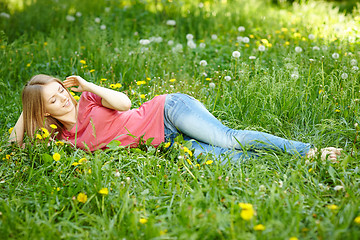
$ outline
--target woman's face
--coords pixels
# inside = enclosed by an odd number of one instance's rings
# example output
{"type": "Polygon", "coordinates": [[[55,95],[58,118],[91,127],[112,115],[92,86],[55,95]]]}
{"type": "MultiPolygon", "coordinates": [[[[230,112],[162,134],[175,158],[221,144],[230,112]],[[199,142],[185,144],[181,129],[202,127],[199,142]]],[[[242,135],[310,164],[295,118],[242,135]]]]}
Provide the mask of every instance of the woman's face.
{"type": "Polygon", "coordinates": [[[57,82],[51,82],[43,86],[42,92],[42,96],[44,101],[46,113],[46,115],[49,115],[55,118],[58,118],[63,116],[71,112],[74,108],[75,107],[70,96],[66,90],[67,89],[64,89],[62,85],[57,82]]]}

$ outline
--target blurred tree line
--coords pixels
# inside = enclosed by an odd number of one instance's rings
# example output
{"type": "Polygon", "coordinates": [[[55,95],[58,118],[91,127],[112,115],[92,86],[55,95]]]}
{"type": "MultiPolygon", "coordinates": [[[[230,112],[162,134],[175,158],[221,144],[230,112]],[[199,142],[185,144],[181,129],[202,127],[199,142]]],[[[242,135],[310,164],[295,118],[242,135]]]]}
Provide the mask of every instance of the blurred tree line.
{"type": "MultiPolygon", "coordinates": [[[[335,5],[333,6],[339,7],[339,11],[344,12],[350,13],[354,11],[356,8],[360,8],[360,1],[358,0],[320,0],[323,1],[331,2],[335,5]]],[[[309,1],[307,0],[271,0],[272,2],[273,3],[277,5],[285,5],[292,4],[295,2],[301,3],[299,2],[305,3],[309,1]]]]}

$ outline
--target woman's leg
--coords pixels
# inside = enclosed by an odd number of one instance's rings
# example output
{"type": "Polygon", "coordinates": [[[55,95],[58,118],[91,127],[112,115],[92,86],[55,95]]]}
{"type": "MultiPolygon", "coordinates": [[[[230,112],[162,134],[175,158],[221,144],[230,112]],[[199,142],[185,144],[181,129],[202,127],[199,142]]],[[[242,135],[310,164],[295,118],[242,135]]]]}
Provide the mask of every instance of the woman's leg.
{"type": "Polygon", "coordinates": [[[305,156],[311,146],[310,144],[289,140],[265,133],[255,131],[243,130],[237,130],[231,129],[225,126],[210,113],[200,102],[189,96],[184,94],[171,94],[167,96],[165,107],[165,121],[168,129],[172,129],[172,132],[176,131],[196,140],[205,143],[219,147],[229,149],[243,150],[248,148],[253,149],[265,149],[278,150],[289,153],[293,155],[298,155],[305,156]]]}

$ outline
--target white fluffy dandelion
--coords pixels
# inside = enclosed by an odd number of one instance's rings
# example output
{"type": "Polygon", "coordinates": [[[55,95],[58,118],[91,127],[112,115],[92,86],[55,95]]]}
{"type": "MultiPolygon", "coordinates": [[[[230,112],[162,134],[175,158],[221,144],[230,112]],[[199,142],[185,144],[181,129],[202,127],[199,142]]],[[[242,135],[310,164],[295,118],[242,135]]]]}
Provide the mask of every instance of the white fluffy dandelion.
{"type": "Polygon", "coordinates": [[[238,42],[242,42],[243,41],[243,37],[239,36],[238,35],[237,40],[238,42]]]}
{"type": "Polygon", "coordinates": [[[176,53],[177,52],[181,52],[183,49],[183,45],[179,43],[177,44],[176,45],[176,46],[172,48],[172,51],[176,53]]]}
{"type": "Polygon", "coordinates": [[[187,34],[186,37],[187,40],[193,40],[194,36],[191,34],[187,34]]]}
{"type": "Polygon", "coordinates": [[[231,77],[230,76],[226,76],[224,77],[226,81],[230,81],[231,79],[231,77]]]}
{"type": "Polygon", "coordinates": [[[313,34],[309,34],[308,37],[311,41],[312,40],[316,38],[315,37],[313,34]]]}
{"type": "Polygon", "coordinates": [[[342,75],[341,73],[341,78],[345,80],[346,79],[348,78],[348,74],[347,73],[343,73],[342,75]]]}
{"type": "Polygon", "coordinates": [[[202,60],[199,62],[200,66],[206,66],[208,64],[206,60],[202,60]]]}
{"type": "Polygon", "coordinates": [[[82,13],[80,12],[76,12],[75,16],[76,14],[76,17],[81,17],[82,15],[82,13]]]}
{"type": "Polygon", "coordinates": [[[67,15],[66,18],[67,21],[70,22],[74,22],[75,21],[75,17],[70,15],[67,15]]]}
{"type": "Polygon", "coordinates": [[[217,40],[217,38],[218,38],[216,34],[212,34],[211,36],[212,40],[217,40]]]}
{"type": "Polygon", "coordinates": [[[172,45],[174,44],[174,41],[172,40],[170,40],[166,43],[171,46],[172,45]]]}
{"type": "Polygon", "coordinates": [[[0,15],[1,18],[5,18],[9,19],[10,18],[10,14],[3,12],[1,12],[0,15]]]}
{"type": "Polygon", "coordinates": [[[196,43],[194,41],[190,40],[187,42],[187,46],[192,49],[196,48],[196,43]]]}
{"type": "Polygon", "coordinates": [[[249,59],[252,60],[256,59],[256,56],[249,56],[249,59]]]}
{"type": "Polygon", "coordinates": [[[298,46],[296,47],[295,48],[295,52],[299,53],[303,51],[304,50],[300,47],[298,46]]]}
{"type": "Polygon", "coordinates": [[[106,25],[102,24],[100,27],[101,30],[105,30],[106,29],[106,25]]]}
{"type": "Polygon", "coordinates": [[[215,83],[211,82],[210,84],[209,82],[209,87],[211,88],[215,88],[215,83]]]}
{"type": "Polygon", "coordinates": [[[258,50],[262,52],[265,51],[265,46],[261,45],[258,47],[258,50]]]}
{"type": "Polygon", "coordinates": [[[315,51],[319,51],[321,49],[317,46],[314,46],[312,49],[315,51]]]}
{"type": "Polygon", "coordinates": [[[299,74],[295,72],[291,74],[291,78],[295,80],[297,80],[299,78],[299,74]]]}
{"type": "Polygon", "coordinates": [[[235,58],[239,58],[241,54],[240,53],[239,51],[234,51],[232,54],[233,57],[235,58]]]}
{"type": "Polygon", "coordinates": [[[239,26],[238,29],[239,32],[244,32],[245,31],[245,27],[243,26],[239,26]]]}
{"type": "Polygon", "coordinates": [[[340,185],[338,185],[334,187],[334,190],[337,191],[344,189],[344,187],[340,185]]]}
{"type": "Polygon", "coordinates": [[[201,48],[205,48],[206,46],[206,44],[204,43],[200,43],[199,46],[201,48]]]}
{"type": "Polygon", "coordinates": [[[94,20],[96,23],[100,23],[101,21],[102,20],[98,17],[97,16],[94,20]]]}
{"type": "Polygon", "coordinates": [[[337,53],[333,53],[332,56],[333,59],[338,59],[339,58],[339,54],[337,53]]]}
{"type": "Polygon", "coordinates": [[[358,63],[356,59],[351,59],[350,63],[352,66],[356,66],[358,63]]]}
{"type": "Polygon", "coordinates": [[[150,44],[150,40],[146,39],[142,39],[138,42],[142,45],[146,45],[150,44]]]}
{"type": "Polygon", "coordinates": [[[353,66],[352,69],[353,73],[354,72],[359,70],[359,67],[357,66],[353,66]]]}
{"type": "Polygon", "coordinates": [[[105,12],[108,12],[106,13],[110,12],[111,8],[110,7],[106,7],[105,10],[105,12]]]}
{"type": "Polygon", "coordinates": [[[166,25],[171,26],[175,26],[176,25],[176,21],[174,20],[167,20],[166,25]]]}
{"type": "Polygon", "coordinates": [[[243,37],[242,39],[243,43],[249,43],[250,41],[251,40],[247,37],[243,37]]]}

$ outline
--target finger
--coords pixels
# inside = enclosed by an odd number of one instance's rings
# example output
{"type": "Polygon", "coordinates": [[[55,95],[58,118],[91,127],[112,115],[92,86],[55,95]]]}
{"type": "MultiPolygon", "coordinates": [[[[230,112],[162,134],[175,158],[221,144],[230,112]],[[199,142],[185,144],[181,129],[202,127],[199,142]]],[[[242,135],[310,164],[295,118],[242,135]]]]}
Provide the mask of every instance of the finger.
{"type": "Polygon", "coordinates": [[[78,90],[80,89],[76,88],[72,88],[70,89],[74,92],[82,92],[78,90]]]}

